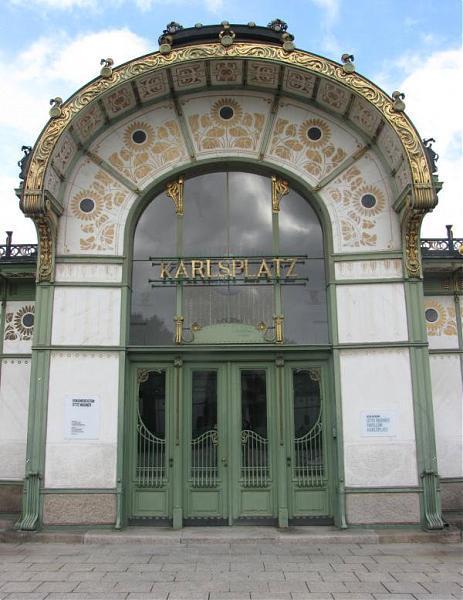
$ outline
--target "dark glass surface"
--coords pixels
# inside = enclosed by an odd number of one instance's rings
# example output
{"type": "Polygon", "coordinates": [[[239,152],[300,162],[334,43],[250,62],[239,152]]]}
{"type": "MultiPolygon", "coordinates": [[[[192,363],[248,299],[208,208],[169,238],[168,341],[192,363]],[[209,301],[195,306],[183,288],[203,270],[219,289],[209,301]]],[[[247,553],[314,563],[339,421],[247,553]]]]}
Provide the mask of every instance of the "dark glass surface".
{"type": "Polygon", "coordinates": [[[89,198],[85,198],[80,201],[80,205],[79,205],[82,212],[87,213],[88,213],[92,212],[95,206],[95,204],[93,200],[89,198]]]}
{"type": "Polygon", "coordinates": [[[165,409],[166,411],[165,400],[166,396],[165,371],[153,372],[149,372],[148,380],[139,384],[139,411],[140,417],[144,425],[152,434],[161,439],[165,439],[165,409]]]}
{"type": "Polygon", "coordinates": [[[361,204],[366,208],[373,208],[376,204],[376,199],[374,195],[370,194],[364,194],[361,198],[361,204]]]}
{"type": "Polygon", "coordinates": [[[194,371],[192,374],[192,439],[197,437],[206,432],[217,428],[217,371],[194,371]]]}
{"type": "Polygon", "coordinates": [[[266,374],[264,370],[241,370],[241,403],[242,429],[252,431],[260,435],[267,439],[267,405],[266,382],[266,374]]]}
{"type": "Polygon", "coordinates": [[[139,220],[135,231],[134,244],[134,260],[146,260],[153,256],[166,257],[176,256],[176,217],[175,208],[172,200],[163,193],[161,193],[150,203],[142,214],[139,220]]]}
{"type": "Polygon", "coordinates": [[[295,437],[299,438],[303,436],[311,430],[317,421],[319,416],[321,407],[319,382],[313,380],[308,371],[302,370],[293,371],[294,426],[295,437]]]}
{"type": "Polygon", "coordinates": [[[434,309],[432,308],[425,310],[425,317],[427,321],[431,323],[437,321],[439,316],[438,312],[434,309]]]}
{"type": "Polygon", "coordinates": [[[34,314],[30,313],[27,313],[23,315],[22,320],[22,324],[26,327],[32,327],[34,324],[34,314]]]}

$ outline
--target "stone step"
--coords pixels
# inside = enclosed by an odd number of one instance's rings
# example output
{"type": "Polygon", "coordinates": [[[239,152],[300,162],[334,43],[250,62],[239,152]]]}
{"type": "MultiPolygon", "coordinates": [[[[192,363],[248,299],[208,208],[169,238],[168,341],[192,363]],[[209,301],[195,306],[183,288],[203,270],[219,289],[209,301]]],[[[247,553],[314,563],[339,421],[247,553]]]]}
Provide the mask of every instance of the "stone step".
{"type": "Polygon", "coordinates": [[[328,526],[292,527],[285,529],[261,526],[235,526],[233,527],[189,527],[179,530],[163,527],[132,527],[119,531],[101,529],[73,530],[69,528],[58,531],[44,530],[37,532],[0,531],[0,541],[16,543],[26,541],[58,543],[105,544],[147,544],[258,543],[351,544],[404,543],[461,543],[461,530],[452,526],[439,531],[426,531],[415,528],[353,529],[341,530],[328,526]]]}
{"type": "Polygon", "coordinates": [[[19,517],[19,514],[12,514],[8,513],[10,514],[0,514],[0,531],[10,530],[14,528],[14,524],[15,524],[19,517]]]}

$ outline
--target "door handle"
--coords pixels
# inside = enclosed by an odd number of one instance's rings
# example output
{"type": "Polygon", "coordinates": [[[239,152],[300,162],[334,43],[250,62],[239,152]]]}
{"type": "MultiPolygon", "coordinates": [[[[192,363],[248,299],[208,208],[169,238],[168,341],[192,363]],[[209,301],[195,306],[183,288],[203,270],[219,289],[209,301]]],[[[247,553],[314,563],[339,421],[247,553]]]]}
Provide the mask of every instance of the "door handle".
{"type": "Polygon", "coordinates": [[[225,457],[224,456],[221,460],[222,463],[224,467],[227,467],[228,465],[228,459],[225,457]]]}

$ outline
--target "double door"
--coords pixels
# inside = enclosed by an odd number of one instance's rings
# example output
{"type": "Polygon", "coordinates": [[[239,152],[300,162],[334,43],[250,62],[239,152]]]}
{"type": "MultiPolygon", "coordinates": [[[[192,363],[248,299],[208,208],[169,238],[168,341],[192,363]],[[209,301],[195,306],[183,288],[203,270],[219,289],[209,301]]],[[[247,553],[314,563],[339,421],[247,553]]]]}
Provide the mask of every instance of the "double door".
{"type": "Polygon", "coordinates": [[[130,471],[130,488],[129,515],[133,518],[146,517],[171,519],[176,527],[193,521],[230,524],[242,521],[271,522],[284,526],[292,519],[331,516],[329,471],[330,457],[322,366],[277,361],[272,363],[198,363],[137,369],[136,392],[133,399],[130,471]]]}

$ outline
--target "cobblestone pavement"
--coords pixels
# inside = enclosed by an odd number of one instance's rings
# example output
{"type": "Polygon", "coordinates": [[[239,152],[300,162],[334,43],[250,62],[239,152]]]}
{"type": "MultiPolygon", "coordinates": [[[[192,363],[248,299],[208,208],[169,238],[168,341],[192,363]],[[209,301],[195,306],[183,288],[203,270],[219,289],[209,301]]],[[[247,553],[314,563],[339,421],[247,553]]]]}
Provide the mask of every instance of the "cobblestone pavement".
{"type": "Polygon", "coordinates": [[[299,543],[191,543],[128,544],[110,545],[40,543],[0,544],[0,600],[94,600],[98,599],[209,600],[452,600],[463,598],[463,552],[461,544],[319,544],[310,546],[299,543]]]}

